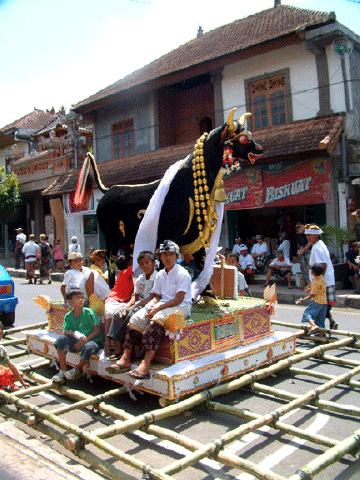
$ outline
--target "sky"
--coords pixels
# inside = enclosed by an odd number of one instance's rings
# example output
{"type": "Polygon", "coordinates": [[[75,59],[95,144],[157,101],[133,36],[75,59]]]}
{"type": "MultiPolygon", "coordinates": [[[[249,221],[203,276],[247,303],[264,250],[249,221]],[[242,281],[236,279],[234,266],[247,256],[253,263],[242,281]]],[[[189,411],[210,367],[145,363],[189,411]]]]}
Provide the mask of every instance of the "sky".
{"type": "MultiPolygon", "coordinates": [[[[36,109],[45,110],[54,107],[57,112],[63,105],[68,112],[72,106],[163,55],[196,37],[199,24],[205,32],[274,6],[274,0],[240,1],[196,0],[18,0],[0,0],[0,37],[1,59],[0,84],[0,129],[36,109]]],[[[282,0],[282,4],[292,5],[301,8],[325,12],[334,11],[338,21],[360,36],[360,0],[282,0]]]]}

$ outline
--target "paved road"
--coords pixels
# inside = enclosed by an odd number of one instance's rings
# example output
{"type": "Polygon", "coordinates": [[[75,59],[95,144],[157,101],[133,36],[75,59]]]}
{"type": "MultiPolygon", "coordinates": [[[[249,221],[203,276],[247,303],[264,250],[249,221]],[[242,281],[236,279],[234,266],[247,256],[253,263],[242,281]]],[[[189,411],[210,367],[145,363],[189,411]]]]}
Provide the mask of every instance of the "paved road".
{"type": "MultiPolygon", "coordinates": [[[[291,435],[281,434],[269,427],[263,427],[246,435],[227,446],[225,451],[238,455],[287,478],[299,468],[327,449],[314,445],[291,435]]],[[[245,422],[243,420],[200,407],[187,414],[164,420],[159,424],[166,428],[205,444],[245,422]]],[[[297,409],[286,415],[282,420],[312,433],[320,433],[334,439],[342,440],[359,428],[358,419],[324,411],[315,411],[309,407],[302,409],[297,409]]],[[[142,431],[137,431],[111,440],[115,446],[159,468],[163,467],[187,451],[165,440],[158,439],[142,431]]],[[[24,280],[16,279],[16,290],[19,300],[16,317],[16,326],[32,324],[46,320],[45,311],[31,300],[39,294],[46,294],[53,298],[60,298],[60,284],[44,285],[27,285],[24,280]]],[[[197,465],[176,475],[178,480],[214,480],[249,480],[253,477],[206,458],[197,465]]],[[[286,402],[245,389],[214,399],[227,405],[249,410],[260,415],[275,409],[286,402]]],[[[264,382],[267,386],[302,394],[324,382],[306,377],[295,377],[285,372],[264,382]]],[[[360,479],[360,462],[349,456],[342,460],[316,476],[316,480],[351,480],[360,479]]],[[[136,402],[129,395],[113,398],[111,404],[133,415],[158,409],[158,400],[155,396],[145,395],[135,392],[136,402]]],[[[91,430],[113,423],[113,419],[100,416],[89,410],[64,415],[65,419],[91,430]]],[[[359,393],[345,386],[335,388],[320,398],[334,401],[340,404],[359,405],[359,393]]],[[[359,332],[359,314],[357,310],[345,309],[334,309],[334,316],[342,329],[359,332]]],[[[304,307],[293,305],[279,305],[274,320],[286,322],[299,325],[304,307]]],[[[39,445],[44,445],[60,455],[61,460],[59,466],[79,465],[68,452],[47,437],[43,439],[36,433],[39,445]]],[[[81,380],[73,386],[94,395],[116,387],[113,383],[97,378],[91,383],[81,380]]],[[[301,368],[315,369],[328,374],[339,374],[345,371],[344,367],[325,364],[319,360],[304,361],[301,368]]],[[[49,404],[56,406],[69,403],[64,398],[48,392],[33,398],[33,402],[39,405],[49,404]]],[[[136,478],[141,478],[140,474],[111,460],[113,464],[136,478]]],[[[305,348],[314,346],[312,342],[300,341],[299,346],[305,348]]],[[[344,349],[343,356],[358,359],[358,352],[347,354],[344,349]]],[[[42,374],[50,377],[52,372],[45,369],[42,374]]],[[[24,426],[17,424],[20,432],[24,430],[24,426]]],[[[6,459],[0,457],[0,471],[2,464],[6,459]]],[[[27,363],[23,358],[16,363],[27,363]]],[[[14,479],[9,475],[6,480],[14,479]]]]}

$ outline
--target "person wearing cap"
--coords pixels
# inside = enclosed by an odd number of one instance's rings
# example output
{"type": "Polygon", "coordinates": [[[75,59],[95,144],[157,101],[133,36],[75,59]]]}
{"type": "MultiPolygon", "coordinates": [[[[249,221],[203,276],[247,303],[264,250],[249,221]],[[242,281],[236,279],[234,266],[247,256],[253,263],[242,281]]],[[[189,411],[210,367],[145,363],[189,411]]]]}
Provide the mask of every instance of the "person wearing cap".
{"type": "Polygon", "coordinates": [[[356,239],[359,243],[360,241],[360,209],[358,209],[351,213],[352,216],[355,216],[356,226],[356,239]]]}
{"type": "MultiPolygon", "coordinates": [[[[337,330],[338,325],[332,317],[331,312],[332,305],[336,305],[335,286],[335,279],[334,270],[328,249],[325,244],[320,238],[320,236],[323,232],[319,226],[314,224],[305,229],[305,234],[309,243],[312,245],[309,263],[310,267],[315,264],[321,263],[324,267],[324,273],[323,275],[326,283],[327,309],[326,318],[328,318],[330,323],[330,329],[337,330]]],[[[310,269],[309,277],[311,281],[314,279],[310,269]]],[[[310,293],[310,287],[306,287],[305,292],[310,293]]]]}
{"type": "Polygon", "coordinates": [[[271,276],[274,275],[280,279],[286,278],[288,284],[288,288],[291,289],[293,288],[291,284],[291,271],[292,265],[289,258],[285,257],[283,250],[279,248],[276,253],[276,258],[270,263],[269,268],[266,279],[265,284],[261,285],[264,287],[268,286],[270,281],[271,276]]]}
{"type": "Polygon", "coordinates": [[[262,271],[264,270],[269,254],[269,248],[264,239],[263,235],[258,234],[260,235],[256,235],[256,242],[258,242],[253,245],[251,252],[251,254],[255,261],[255,263],[257,270],[262,271]]]}
{"type": "Polygon", "coordinates": [[[35,242],[35,235],[30,233],[29,237],[29,241],[25,243],[22,249],[22,253],[26,256],[25,257],[26,277],[29,284],[33,283],[36,284],[37,280],[35,273],[36,264],[37,260],[37,257],[39,253],[39,246],[35,242]]]}
{"type": "Polygon", "coordinates": [[[359,241],[353,241],[348,252],[345,253],[345,257],[347,266],[347,278],[345,282],[345,288],[353,288],[349,277],[352,277],[354,279],[354,283],[356,288],[355,292],[360,293],[358,290],[359,284],[358,286],[359,272],[359,264],[355,262],[359,254],[359,241]]]}
{"type": "Polygon", "coordinates": [[[247,246],[243,244],[240,248],[239,264],[239,268],[240,272],[244,274],[247,283],[250,283],[253,278],[255,270],[255,262],[253,257],[249,254],[247,246]]]}
{"type": "Polygon", "coordinates": [[[75,252],[81,254],[80,243],[79,245],[78,240],[76,236],[72,236],[71,239],[71,243],[69,244],[68,251],[68,255],[71,253],[75,252]]]}
{"type": "Polygon", "coordinates": [[[26,236],[23,232],[23,228],[19,227],[15,230],[16,234],[15,251],[14,249],[15,257],[15,269],[19,269],[20,267],[20,258],[22,258],[23,267],[25,270],[25,257],[23,253],[22,254],[22,249],[26,242],[26,236]]]}
{"type": "Polygon", "coordinates": [[[235,239],[235,245],[233,247],[232,252],[237,254],[240,255],[240,248],[243,244],[242,245],[242,241],[241,237],[239,237],[235,239]]]}
{"type": "Polygon", "coordinates": [[[109,367],[108,373],[122,373],[129,371],[130,376],[139,380],[145,380],[150,378],[150,366],[156,352],[160,346],[165,333],[164,324],[168,316],[178,311],[186,318],[190,316],[192,299],[191,290],[191,278],[188,272],[183,267],[176,263],[179,257],[179,246],[171,240],[166,240],[159,246],[159,255],[164,268],[156,275],[151,293],[154,297],[147,305],[132,316],[127,327],[123,355],[115,367],[109,367]],[[145,349],[145,355],[137,369],[131,370],[131,354],[137,344],[141,344],[145,349]]]}
{"type": "Polygon", "coordinates": [[[69,264],[71,268],[65,273],[62,285],[61,286],[61,293],[63,297],[65,306],[67,304],[66,295],[67,291],[74,287],[79,288],[84,292],[85,305],[88,306],[88,299],[89,295],[86,287],[86,283],[89,277],[91,272],[90,268],[83,266],[83,258],[81,253],[75,252],[70,252],[68,257],[69,264]]]}

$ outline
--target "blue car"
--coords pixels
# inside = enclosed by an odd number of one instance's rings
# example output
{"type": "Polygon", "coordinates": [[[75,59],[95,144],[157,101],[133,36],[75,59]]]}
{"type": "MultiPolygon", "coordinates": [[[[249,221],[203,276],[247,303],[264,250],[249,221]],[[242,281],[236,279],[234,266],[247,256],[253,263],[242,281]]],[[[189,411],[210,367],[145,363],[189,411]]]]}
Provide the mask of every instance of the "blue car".
{"type": "Polygon", "coordinates": [[[18,302],[18,298],[14,294],[14,283],[8,272],[4,268],[1,264],[0,267],[0,320],[4,326],[12,326],[15,321],[15,309],[18,302]]]}

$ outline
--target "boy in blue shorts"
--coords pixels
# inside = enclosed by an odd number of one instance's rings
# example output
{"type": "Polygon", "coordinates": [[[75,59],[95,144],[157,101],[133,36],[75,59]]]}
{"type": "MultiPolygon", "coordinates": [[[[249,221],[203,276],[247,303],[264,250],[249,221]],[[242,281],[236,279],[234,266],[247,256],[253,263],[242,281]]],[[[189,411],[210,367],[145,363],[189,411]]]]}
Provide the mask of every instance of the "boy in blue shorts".
{"type": "MultiPolygon", "coordinates": [[[[310,293],[307,297],[301,298],[297,301],[298,305],[302,303],[306,300],[311,300],[310,304],[308,305],[303,314],[302,323],[310,322],[311,328],[308,333],[311,334],[315,333],[321,328],[325,328],[325,321],[327,309],[326,283],[323,276],[324,268],[322,264],[314,264],[311,268],[311,272],[314,277],[311,283],[310,293]]],[[[322,332],[319,336],[323,336],[322,332]]]]}
{"type": "Polygon", "coordinates": [[[51,379],[56,383],[61,383],[64,379],[74,380],[79,376],[84,367],[89,366],[91,357],[100,347],[101,343],[100,327],[98,317],[90,308],[84,307],[84,292],[79,288],[70,288],[66,294],[66,300],[73,309],[65,315],[62,331],[64,332],[59,336],[55,342],[55,346],[59,355],[60,371],[51,379]],[[66,354],[68,351],[73,352],[80,352],[81,358],[78,366],[68,371],[66,361],[66,354]]]}

